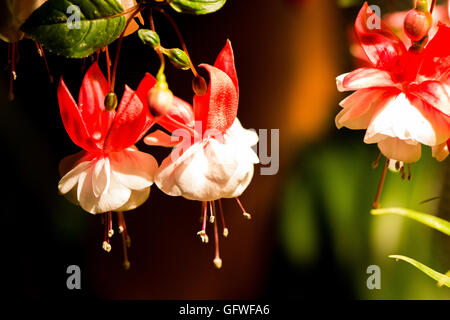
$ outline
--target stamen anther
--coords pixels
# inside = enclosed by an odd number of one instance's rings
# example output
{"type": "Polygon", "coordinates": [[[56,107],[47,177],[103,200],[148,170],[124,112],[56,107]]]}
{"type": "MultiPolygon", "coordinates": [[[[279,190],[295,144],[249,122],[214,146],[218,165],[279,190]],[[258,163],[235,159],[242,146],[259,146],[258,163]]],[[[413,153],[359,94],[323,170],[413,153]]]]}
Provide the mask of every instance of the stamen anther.
{"type": "Polygon", "coordinates": [[[218,258],[216,258],[213,260],[214,264],[215,265],[217,269],[221,269],[222,265],[222,259],[217,257],[218,258]]]}
{"type": "Polygon", "coordinates": [[[196,234],[199,236],[200,236],[202,242],[204,243],[208,243],[209,241],[209,239],[205,231],[203,230],[200,231],[196,234]]]}
{"type": "Polygon", "coordinates": [[[109,253],[110,252],[112,247],[111,247],[110,243],[109,243],[106,241],[104,241],[102,245],[102,247],[105,251],[109,253]]]}

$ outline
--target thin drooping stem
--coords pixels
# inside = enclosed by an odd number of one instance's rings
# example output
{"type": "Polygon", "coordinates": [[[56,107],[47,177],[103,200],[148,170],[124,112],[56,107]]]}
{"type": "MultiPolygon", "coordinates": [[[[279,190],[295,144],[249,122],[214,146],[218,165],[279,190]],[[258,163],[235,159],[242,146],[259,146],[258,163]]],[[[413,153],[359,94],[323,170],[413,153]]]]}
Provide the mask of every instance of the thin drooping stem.
{"type": "Polygon", "coordinates": [[[107,72],[108,85],[111,89],[111,62],[109,53],[109,49],[107,45],[105,49],[106,53],[106,56],[107,72]]]}
{"type": "MultiPolygon", "coordinates": [[[[159,75],[160,77],[164,71],[165,67],[165,60],[163,55],[160,49],[162,48],[159,46],[155,48],[155,50],[157,53],[160,60],[160,67],[158,73],[157,80],[159,75]]],[[[153,13],[152,9],[150,9],[149,14],[149,18],[151,29],[152,31],[156,32],[153,17],[153,13]]]]}
{"type": "Polygon", "coordinates": [[[430,8],[430,13],[432,14],[436,4],[436,0],[432,0],[432,2],[430,8]]]}
{"type": "Polygon", "coordinates": [[[193,74],[196,78],[198,75],[198,73],[194,66],[192,62],[186,45],[184,41],[184,39],[177,25],[173,19],[170,15],[166,13],[164,9],[157,7],[153,8],[153,9],[163,14],[170,23],[174,29],[176,33],[181,45],[183,50],[186,54],[188,58],[190,63],[190,67],[193,74]]]}
{"type": "Polygon", "coordinates": [[[11,52],[10,56],[11,60],[11,67],[10,80],[9,95],[9,99],[10,101],[14,100],[14,80],[15,82],[17,76],[16,75],[15,67],[16,59],[16,49],[17,43],[11,43],[13,44],[9,44],[11,52]]]}
{"type": "Polygon", "coordinates": [[[115,85],[115,81],[117,68],[120,52],[121,47],[124,35],[130,23],[134,18],[137,14],[143,10],[143,7],[140,5],[136,5],[138,6],[133,7],[134,12],[133,13],[128,19],[126,23],[125,27],[119,38],[117,45],[116,53],[113,70],[111,84],[110,88],[111,92],[114,92],[115,85]]]}

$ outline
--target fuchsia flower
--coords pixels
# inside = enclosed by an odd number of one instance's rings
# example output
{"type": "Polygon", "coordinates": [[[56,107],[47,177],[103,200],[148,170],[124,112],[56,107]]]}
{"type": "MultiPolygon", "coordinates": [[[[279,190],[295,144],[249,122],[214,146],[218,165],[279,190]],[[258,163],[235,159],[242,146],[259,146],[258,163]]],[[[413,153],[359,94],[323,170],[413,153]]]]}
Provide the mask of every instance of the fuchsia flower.
{"type": "Polygon", "coordinates": [[[355,23],[356,35],[370,62],[372,67],[361,68],[337,77],[337,86],[340,91],[357,91],[339,103],[344,108],[336,117],[337,128],[346,127],[353,129],[367,129],[364,139],[365,143],[377,143],[381,152],[390,159],[412,163],[420,159],[421,153],[421,143],[433,147],[443,146],[450,137],[450,27],[440,23],[435,36],[421,51],[411,46],[408,50],[402,41],[382,22],[379,29],[368,28],[368,19],[374,14],[365,3],[359,13],[355,23]]]}
{"type": "MultiPolygon", "coordinates": [[[[202,201],[204,210],[203,229],[198,233],[204,242],[208,241],[205,230],[206,216],[209,203],[211,214],[211,222],[216,222],[214,218],[215,207],[214,201],[223,198],[236,198],[242,194],[249,184],[253,176],[254,165],[260,161],[251,147],[258,142],[258,137],[254,131],[244,129],[237,118],[238,100],[239,91],[232,47],[229,41],[219,54],[214,65],[201,64],[210,74],[210,83],[206,94],[194,97],[194,104],[193,108],[186,102],[175,97],[173,105],[168,114],[156,121],[175,136],[170,136],[158,130],[144,138],[144,142],[150,145],[176,146],[169,157],[162,162],[155,176],[155,182],[162,191],[171,196],[182,196],[188,199],[202,201]]],[[[217,249],[215,263],[220,269],[221,262],[217,249]]],[[[223,225],[225,237],[229,231],[223,225]]],[[[217,244],[217,225],[215,225],[216,237],[217,244]]],[[[246,217],[251,217],[243,210],[246,217]]]]}
{"type": "Polygon", "coordinates": [[[60,193],[73,202],[80,205],[85,211],[92,213],[103,213],[111,211],[124,211],[131,210],[142,204],[149,196],[150,188],[154,180],[154,173],[157,168],[157,161],[150,155],[139,151],[133,146],[146,133],[153,123],[152,117],[141,101],[141,97],[145,97],[149,89],[154,85],[155,81],[151,76],[147,75],[140,84],[136,93],[126,85],[123,96],[117,111],[109,111],[105,109],[104,102],[109,89],[107,81],[100,70],[96,62],[87,71],[83,81],[79,96],[79,104],[76,103],[62,79],[58,88],[58,97],[61,115],[65,128],[71,139],[74,143],[84,150],[62,160],[60,166],[63,176],[58,185],[60,193]]]}

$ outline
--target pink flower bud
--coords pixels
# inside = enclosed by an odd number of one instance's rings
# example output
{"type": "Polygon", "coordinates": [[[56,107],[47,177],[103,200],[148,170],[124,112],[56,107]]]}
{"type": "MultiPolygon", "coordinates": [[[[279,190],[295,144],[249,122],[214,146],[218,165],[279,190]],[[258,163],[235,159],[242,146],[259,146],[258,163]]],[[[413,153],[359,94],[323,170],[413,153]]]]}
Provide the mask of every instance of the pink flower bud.
{"type": "Polygon", "coordinates": [[[428,33],[432,25],[432,15],[428,12],[423,12],[416,9],[411,9],[408,13],[404,21],[404,29],[407,36],[413,41],[419,41],[423,39],[428,33]]]}
{"type": "Polygon", "coordinates": [[[167,88],[163,88],[156,86],[149,91],[147,98],[150,112],[156,119],[165,115],[169,112],[172,105],[173,99],[173,95],[171,91],[167,88]]]}

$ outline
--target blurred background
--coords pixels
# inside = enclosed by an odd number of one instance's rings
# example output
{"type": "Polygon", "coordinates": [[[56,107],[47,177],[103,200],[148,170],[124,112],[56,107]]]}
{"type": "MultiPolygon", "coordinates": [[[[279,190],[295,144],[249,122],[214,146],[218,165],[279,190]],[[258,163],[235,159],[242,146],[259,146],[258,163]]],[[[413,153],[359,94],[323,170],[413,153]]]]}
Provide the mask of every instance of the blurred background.
{"type": "MultiPolygon", "coordinates": [[[[167,196],[153,186],[149,200],[136,210],[125,215],[132,242],[129,254],[132,269],[125,271],[122,266],[121,240],[117,235],[112,238],[112,251],[108,254],[102,250],[103,230],[100,217],[86,213],[57,194],[58,164],[63,157],[79,151],[66,134],[60,118],[55,84],[62,74],[75,98],[90,60],[70,60],[45,52],[55,83],[50,83],[44,63],[31,40],[19,41],[18,48],[17,79],[14,83],[15,101],[8,102],[9,74],[6,67],[0,79],[0,141],[2,148],[2,286],[11,296],[41,300],[53,298],[150,299],[444,299],[450,298],[449,288],[439,288],[433,280],[411,266],[388,258],[389,254],[402,254],[414,258],[443,273],[450,269],[450,238],[414,221],[392,216],[374,217],[369,213],[381,173],[381,168],[373,170],[370,165],[378,155],[377,146],[363,144],[364,131],[336,130],[334,118],[340,108],[337,103],[348,94],[337,93],[334,77],[357,68],[360,63],[350,52],[352,25],[362,3],[356,0],[252,1],[228,0],[224,8],[213,14],[197,17],[178,14],[168,9],[182,31],[194,63],[212,63],[228,38],[233,44],[240,87],[240,105],[238,115],[244,127],[259,129],[280,129],[279,170],[276,175],[262,176],[257,165],[253,181],[240,199],[254,219],[246,221],[234,200],[222,200],[230,236],[220,240],[223,267],[220,271],[213,266],[214,244],[203,245],[196,234],[200,229],[201,203],[167,196]],[[82,290],[66,290],[66,267],[79,264],[82,274],[82,290]],[[381,290],[369,290],[366,285],[367,269],[371,264],[381,267],[381,290]]],[[[412,166],[413,182],[403,181],[399,174],[389,172],[381,200],[382,206],[402,206],[450,219],[450,199],[446,197],[420,204],[425,200],[441,195],[444,181],[450,179],[450,159],[440,164],[431,158],[431,151],[424,147],[422,161],[412,166]]],[[[124,39],[119,63],[116,87],[122,90],[125,83],[135,89],[146,72],[156,73],[159,61],[151,48],[142,45],[136,33],[124,39]]],[[[173,94],[192,102],[191,74],[168,66],[166,75],[173,94]]],[[[160,14],[154,13],[156,28],[165,47],[179,47],[175,32],[160,14]]],[[[381,7],[383,14],[411,8],[411,1],[372,1],[381,7]]],[[[160,161],[171,151],[138,143],[139,148],[151,153],[160,161]]],[[[0,61],[7,65],[7,43],[0,42],[0,61]]],[[[99,63],[105,65],[103,54],[99,63]]],[[[114,55],[114,43],[109,51],[114,55]]]]}

